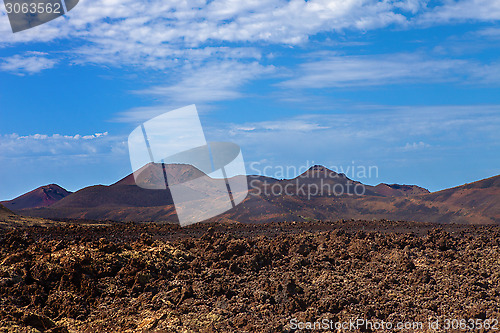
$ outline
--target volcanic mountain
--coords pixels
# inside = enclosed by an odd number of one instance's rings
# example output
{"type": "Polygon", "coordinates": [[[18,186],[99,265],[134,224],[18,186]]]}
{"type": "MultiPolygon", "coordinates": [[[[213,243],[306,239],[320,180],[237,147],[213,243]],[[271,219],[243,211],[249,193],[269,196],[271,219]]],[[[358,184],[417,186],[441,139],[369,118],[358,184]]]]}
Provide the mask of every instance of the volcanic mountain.
{"type": "Polygon", "coordinates": [[[17,210],[33,208],[48,207],[62,199],[71,194],[72,193],[56,184],[50,184],[38,188],[13,199],[8,201],[0,202],[7,208],[13,210],[17,210]]]}
{"type": "Polygon", "coordinates": [[[187,181],[205,176],[205,174],[194,166],[183,164],[165,164],[149,163],[134,173],[130,174],[112,185],[112,186],[133,185],[141,184],[141,186],[147,188],[151,187],[154,188],[159,187],[156,185],[161,185],[165,184],[165,176],[168,175],[168,185],[173,185],[182,183],[187,181]]]}
{"type": "MultiPolygon", "coordinates": [[[[335,172],[321,165],[314,165],[306,171],[293,179],[285,180],[280,181],[280,187],[286,189],[288,193],[293,193],[299,195],[306,190],[312,191],[311,196],[319,197],[326,196],[364,196],[368,195],[389,197],[410,196],[430,193],[427,189],[414,185],[404,185],[394,184],[390,185],[384,184],[380,184],[376,186],[365,185],[360,182],[349,179],[345,174],[335,172]]],[[[268,190],[272,191],[272,184],[266,180],[267,184],[271,186],[268,190]]]]}
{"type": "Polygon", "coordinates": [[[314,165],[306,171],[293,179],[287,180],[283,180],[279,183],[284,189],[288,189],[287,193],[292,193],[300,196],[307,188],[307,192],[311,192],[311,195],[320,196],[365,195],[378,195],[373,191],[371,186],[368,187],[361,183],[350,179],[344,174],[335,172],[321,165],[314,165]]]}
{"type": "MultiPolygon", "coordinates": [[[[263,176],[248,176],[249,193],[243,202],[232,209],[212,219],[219,220],[255,223],[298,220],[381,219],[447,223],[485,224],[500,223],[500,176],[433,193],[417,185],[381,184],[374,186],[366,185],[350,179],[344,174],[336,173],[322,166],[314,166],[294,179],[279,180],[263,176]]],[[[150,164],[140,170],[138,180],[146,187],[163,189],[146,189],[135,185],[134,175],[130,175],[109,186],[98,185],[85,188],[74,193],[47,207],[17,210],[15,211],[32,216],[51,218],[73,218],[128,221],[154,221],[177,222],[176,214],[169,188],[173,183],[177,184],[204,176],[200,170],[188,165],[166,165],[164,170],[161,165],[150,164]],[[164,172],[169,174],[169,185],[165,184],[164,172]]],[[[188,198],[195,198],[199,196],[200,188],[188,188],[188,198]]],[[[208,186],[202,182],[200,186],[208,186]]]]}

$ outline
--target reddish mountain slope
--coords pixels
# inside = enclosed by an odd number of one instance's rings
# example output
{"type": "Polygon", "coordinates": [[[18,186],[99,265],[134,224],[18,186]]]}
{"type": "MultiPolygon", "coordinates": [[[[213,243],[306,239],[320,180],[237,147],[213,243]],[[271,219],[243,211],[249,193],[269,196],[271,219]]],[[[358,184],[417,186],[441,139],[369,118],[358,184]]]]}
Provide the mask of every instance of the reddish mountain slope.
{"type": "Polygon", "coordinates": [[[49,184],[51,185],[42,186],[34,190],[24,194],[14,199],[7,201],[1,202],[5,207],[14,210],[18,210],[30,208],[48,207],[62,199],[71,194],[71,193],[58,185],[54,184],[49,184]]]}
{"type": "Polygon", "coordinates": [[[436,205],[444,205],[453,208],[458,211],[464,216],[475,215],[479,214],[491,218],[493,222],[500,223],[500,176],[496,176],[490,178],[448,189],[433,193],[428,195],[423,198],[425,201],[434,203],[436,205]]]}

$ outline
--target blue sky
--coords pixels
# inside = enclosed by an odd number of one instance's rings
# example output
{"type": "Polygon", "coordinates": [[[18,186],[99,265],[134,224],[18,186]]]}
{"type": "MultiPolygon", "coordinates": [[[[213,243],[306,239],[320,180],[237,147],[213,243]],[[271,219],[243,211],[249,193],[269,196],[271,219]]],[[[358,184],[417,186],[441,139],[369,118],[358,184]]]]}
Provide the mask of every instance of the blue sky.
{"type": "Polygon", "coordinates": [[[38,27],[12,34],[4,8],[0,5],[0,200],[9,199],[41,185],[56,183],[70,190],[96,184],[110,184],[131,172],[126,142],[128,134],[140,123],[166,111],[194,103],[198,107],[208,140],[236,142],[241,145],[249,173],[279,173],[280,167],[320,164],[334,168],[377,166],[378,175],[353,177],[367,184],[388,183],[419,184],[433,191],[500,174],[500,2],[496,0],[423,1],[323,0],[175,1],[83,0],[65,16],[38,27]]]}

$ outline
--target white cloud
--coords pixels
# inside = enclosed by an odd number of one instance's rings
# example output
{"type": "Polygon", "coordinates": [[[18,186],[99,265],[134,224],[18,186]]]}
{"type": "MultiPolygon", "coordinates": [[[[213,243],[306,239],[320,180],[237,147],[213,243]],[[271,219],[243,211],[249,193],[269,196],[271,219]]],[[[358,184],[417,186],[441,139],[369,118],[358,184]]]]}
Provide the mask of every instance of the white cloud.
{"type": "Polygon", "coordinates": [[[45,53],[32,51],[30,52],[26,52],[25,56],[16,55],[9,57],[0,58],[0,70],[2,71],[11,72],[19,75],[32,74],[38,73],[44,70],[54,67],[57,62],[57,60],[47,58],[45,53]]]}
{"type": "MultiPolygon", "coordinates": [[[[441,7],[427,8],[427,0],[395,0],[391,1],[363,0],[253,0],[245,1],[231,0],[195,1],[152,0],[147,2],[130,0],[83,0],[64,17],[16,34],[11,33],[5,10],[0,6],[0,47],[31,42],[62,41],[56,45],[60,52],[49,55],[33,52],[6,58],[0,63],[0,70],[11,71],[19,74],[36,73],[52,67],[65,56],[67,63],[117,66],[132,66],[138,68],[170,71],[170,77],[176,76],[177,83],[168,82],[143,91],[149,94],[160,96],[173,105],[204,103],[241,97],[244,83],[257,79],[270,69],[260,62],[268,57],[261,45],[303,45],[310,37],[322,32],[366,31],[391,26],[405,27],[420,21],[439,23],[462,17],[457,13],[466,13],[478,19],[490,21],[498,17],[498,0],[479,0],[445,1],[441,7]],[[72,40],[71,46],[64,46],[66,40],[72,40]],[[183,71],[186,75],[174,74],[183,71]]],[[[470,67],[478,75],[486,75],[485,81],[495,81],[498,65],[482,66],[459,59],[435,60],[412,55],[387,55],[385,59],[381,57],[332,57],[301,65],[301,76],[282,83],[286,87],[329,87],[382,84],[404,80],[423,80],[446,81],[470,67]]]]}
{"type": "Polygon", "coordinates": [[[9,135],[5,135],[6,138],[22,140],[28,140],[32,139],[37,140],[64,140],[68,139],[77,140],[83,139],[84,140],[88,140],[100,138],[109,135],[108,131],[103,133],[97,133],[90,135],[83,135],[78,134],[74,135],[65,135],[55,134],[51,135],[43,134],[36,134],[32,135],[20,136],[15,133],[9,135]]]}
{"type": "Polygon", "coordinates": [[[113,120],[121,122],[140,123],[163,113],[186,105],[195,104],[203,112],[210,108],[209,103],[240,98],[246,96],[241,90],[244,85],[249,81],[261,78],[274,72],[275,68],[272,66],[263,66],[255,62],[249,63],[245,63],[233,61],[224,61],[217,63],[209,63],[202,66],[185,66],[183,70],[175,77],[171,78],[171,83],[153,86],[139,91],[135,91],[136,94],[152,96],[162,103],[156,106],[135,108],[121,113],[113,120]]]}
{"type": "Polygon", "coordinates": [[[403,147],[402,148],[403,151],[412,151],[424,149],[430,147],[430,145],[420,141],[421,142],[405,143],[407,144],[403,147]]]}
{"type": "Polygon", "coordinates": [[[476,32],[476,37],[486,37],[494,39],[496,39],[500,38],[500,28],[485,28],[487,29],[483,29],[476,32]]]}
{"type": "Polygon", "coordinates": [[[217,63],[208,64],[202,67],[191,68],[182,73],[181,78],[177,83],[170,85],[155,86],[138,92],[138,93],[156,96],[162,99],[170,102],[185,103],[191,101],[195,103],[203,103],[223,100],[234,99],[242,97],[242,93],[238,89],[245,83],[266,74],[273,72],[274,66],[266,67],[254,62],[247,64],[236,62],[221,62],[217,63]]]}
{"type": "Polygon", "coordinates": [[[133,108],[123,112],[119,113],[112,121],[129,123],[136,125],[169,111],[174,110],[183,106],[181,105],[157,105],[159,106],[143,107],[139,107],[133,108]]]}
{"type": "Polygon", "coordinates": [[[162,69],[210,59],[236,59],[247,58],[260,59],[262,53],[255,47],[236,47],[233,43],[268,43],[294,45],[306,42],[310,37],[322,32],[342,32],[346,30],[365,31],[386,27],[392,25],[403,26],[422,21],[439,24],[453,19],[470,18],[489,21],[500,19],[500,6],[498,0],[467,0],[457,1],[445,0],[443,6],[427,8],[427,0],[395,0],[391,1],[363,0],[291,0],[257,0],[241,1],[235,0],[191,1],[157,0],[145,1],[123,0],[83,0],[65,16],[29,30],[14,34],[10,30],[4,8],[0,7],[0,47],[27,42],[43,42],[72,39],[78,42],[70,45],[81,45],[64,51],[76,63],[93,63],[120,66],[130,65],[149,68],[162,69]]]}
{"type": "Polygon", "coordinates": [[[295,44],[305,41],[310,36],[323,31],[338,31],[346,29],[368,30],[385,26],[394,23],[403,23],[407,20],[403,15],[393,12],[394,6],[388,2],[365,0],[361,1],[349,0],[318,0],[314,1],[252,1],[247,4],[243,5],[238,1],[214,1],[208,6],[207,17],[213,21],[218,20],[231,20],[228,24],[219,25],[205,36],[211,39],[233,41],[267,41],[276,43],[295,44]]]}
{"type": "Polygon", "coordinates": [[[444,0],[442,6],[438,6],[433,8],[427,12],[422,14],[417,20],[417,22],[427,24],[443,24],[452,21],[465,21],[469,20],[482,21],[496,21],[500,20],[500,2],[497,0],[461,0],[457,1],[451,0],[444,0]]]}
{"type": "Polygon", "coordinates": [[[438,141],[444,144],[459,145],[482,141],[492,144],[499,141],[500,123],[500,105],[484,106],[480,105],[460,106],[449,105],[441,106],[366,106],[361,105],[352,107],[342,113],[334,114],[316,114],[304,115],[272,121],[233,124],[224,130],[220,129],[212,130],[210,135],[220,135],[216,139],[221,139],[225,135],[230,135],[233,139],[259,146],[259,142],[275,151],[277,146],[268,143],[277,141],[282,145],[293,147],[300,147],[305,145],[318,146],[342,145],[347,147],[354,146],[363,146],[367,149],[373,149],[378,144],[391,146],[395,149],[406,148],[427,148],[431,145],[426,142],[438,141]]]}
{"type": "Polygon", "coordinates": [[[177,1],[153,1],[146,3],[128,0],[117,3],[110,1],[97,1],[91,4],[84,1],[79,6],[79,11],[70,12],[70,18],[75,20],[75,27],[84,27],[90,23],[89,36],[122,39],[126,36],[129,41],[140,41],[146,44],[172,43],[181,41],[187,45],[199,45],[211,40],[232,42],[263,41],[278,43],[295,44],[305,40],[311,35],[323,31],[331,31],[347,29],[359,29],[366,30],[386,26],[393,23],[402,23],[406,21],[403,15],[395,13],[394,9],[407,1],[390,3],[385,1],[365,0],[319,0],[307,1],[258,0],[248,1],[226,0],[181,2],[177,1]],[[117,20],[112,24],[103,24],[103,18],[117,20]]]}
{"type": "MultiPolygon", "coordinates": [[[[384,27],[393,24],[407,24],[407,19],[401,12],[414,12],[419,6],[417,0],[392,1],[362,0],[316,0],[304,1],[262,0],[240,1],[235,0],[193,1],[153,0],[145,2],[130,0],[83,0],[64,17],[16,34],[11,33],[6,13],[0,8],[0,46],[31,42],[45,42],[54,40],[73,39],[81,40],[85,46],[71,50],[77,61],[120,65],[168,66],[169,62],[184,58],[198,52],[200,56],[209,56],[215,48],[210,44],[259,42],[295,45],[307,41],[309,37],[321,32],[351,29],[364,31],[384,27]],[[159,59],[166,63],[162,65],[159,59]]],[[[238,57],[232,49],[223,47],[218,50],[225,57],[238,57]]]]}
{"type": "Polygon", "coordinates": [[[299,66],[298,75],[278,85],[287,88],[316,88],[364,86],[394,84],[405,82],[413,83],[424,82],[463,82],[464,77],[468,79],[468,83],[496,83],[500,82],[500,76],[496,75],[500,69],[499,63],[481,64],[469,60],[455,59],[436,59],[425,57],[419,54],[387,54],[379,56],[340,56],[336,55],[326,56],[322,59],[305,63],[299,66]]]}
{"type": "Polygon", "coordinates": [[[497,85],[500,81],[500,62],[495,62],[493,63],[475,66],[472,70],[469,76],[469,83],[492,84],[497,85]]]}
{"type": "Polygon", "coordinates": [[[111,136],[107,132],[88,135],[75,134],[77,135],[71,135],[51,134],[53,135],[41,134],[24,135],[12,134],[0,135],[0,155],[3,158],[36,158],[46,156],[57,156],[61,157],[78,155],[82,156],[96,154],[109,154],[118,152],[122,154],[126,153],[125,139],[121,137],[111,136]]]}
{"type": "Polygon", "coordinates": [[[233,132],[233,134],[239,131],[247,132],[258,131],[274,131],[278,132],[285,131],[292,131],[307,132],[326,129],[331,128],[328,126],[324,126],[316,122],[305,119],[298,118],[300,119],[292,119],[276,121],[269,121],[254,123],[246,124],[242,126],[235,125],[233,132]]]}
{"type": "Polygon", "coordinates": [[[425,8],[428,2],[428,0],[408,0],[404,1],[399,1],[394,3],[395,8],[400,8],[405,11],[414,14],[418,13],[420,11],[425,8]]]}

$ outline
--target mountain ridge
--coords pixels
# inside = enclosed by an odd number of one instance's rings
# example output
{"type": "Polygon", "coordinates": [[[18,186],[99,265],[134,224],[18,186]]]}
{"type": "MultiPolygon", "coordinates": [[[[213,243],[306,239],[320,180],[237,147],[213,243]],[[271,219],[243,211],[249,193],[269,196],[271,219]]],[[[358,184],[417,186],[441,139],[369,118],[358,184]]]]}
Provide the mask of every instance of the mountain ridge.
{"type": "MultiPolygon", "coordinates": [[[[482,224],[500,223],[500,175],[475,182],[432,193],[425,189],[416,185],[386,184],[382,183],[375,186],[365,185],[317,164],[295,178],[281,180],[264,176],[246,176],[249,186],[249,194],[243,203],[213,219],[236,220],[242,222],[260,222],[299,220],[304,217],[323,220],[352,219],[388,219],[443,223],[459,223],[482,224]],[[364,187],[365,191],[361,196],[348,191],[339,195],[323,193],[310,197],[301,194],[300,189],[309,186],[326,186],[325,184],[338,187],[358,185],[364,187]],[[290,189],[290,195],[269,191],[282,188],[290,189]]],[[[62,199],[48,207],[21,209],[20,213],[32,216],[51,218],[72,218],[107,219],[129,221],[163,221],[176,222],[175,209],[168,188],[164,190],[145,189],[133,184],[135,175],[131,174],[108,186],[101,185],[86,187],[62,199]]],[[[185,178],[199,177],[201,171],[191,166],[181,165],[167,165],[166,168],[177,177],[173,180],[180,183],[185,178]]],[[[158,172],[144,173],[146,184],[162,180],[158,172]]],[[[194,196],[197,189],[191,189],[194,196]]]]}

